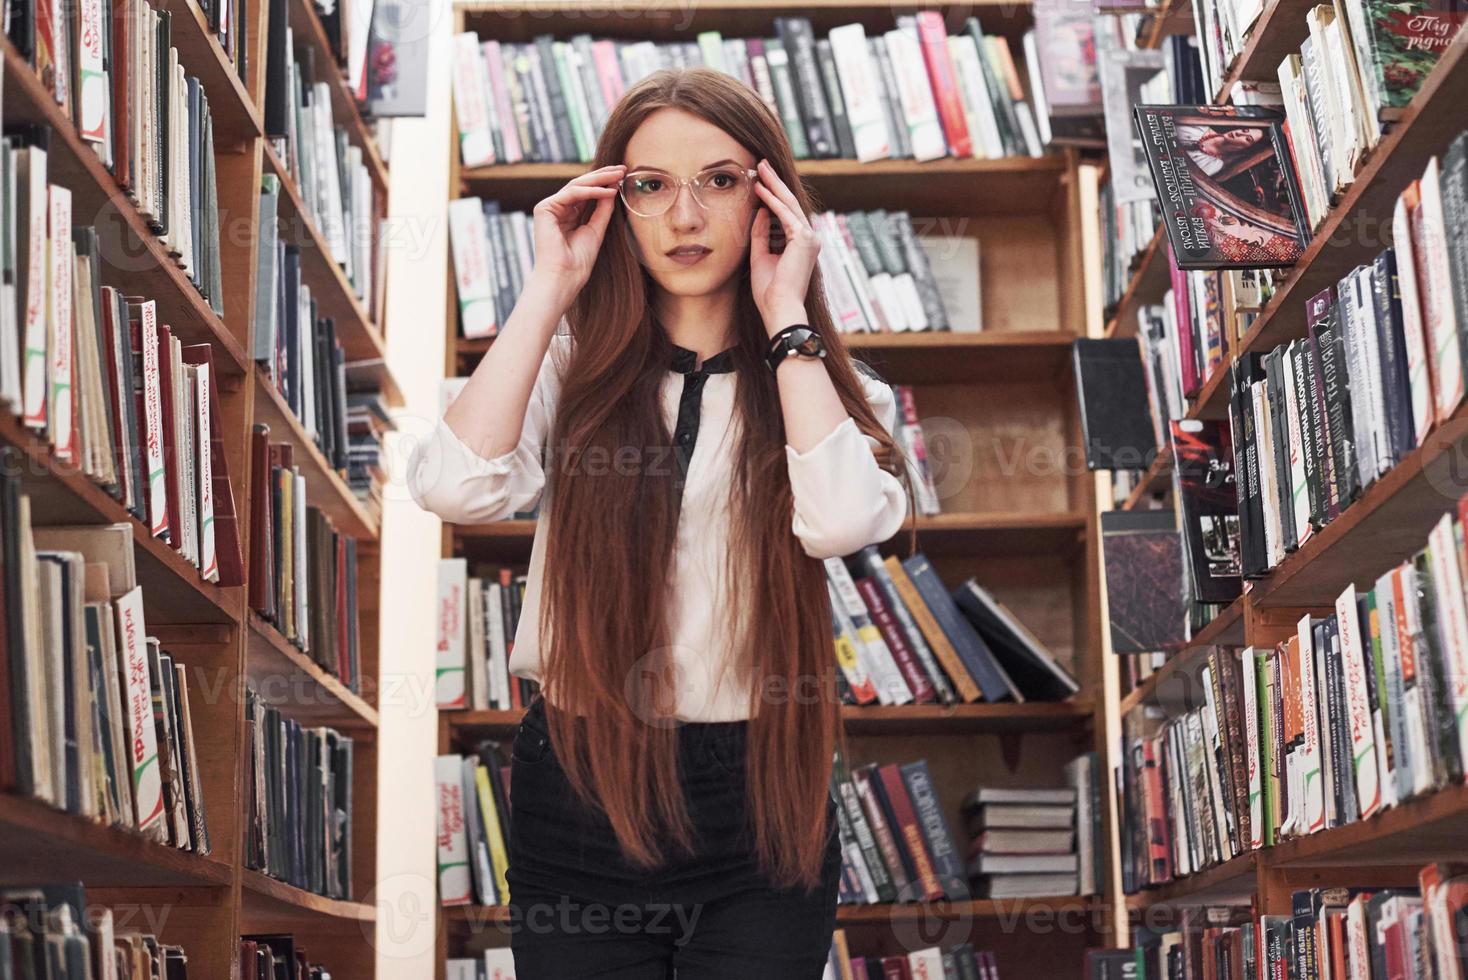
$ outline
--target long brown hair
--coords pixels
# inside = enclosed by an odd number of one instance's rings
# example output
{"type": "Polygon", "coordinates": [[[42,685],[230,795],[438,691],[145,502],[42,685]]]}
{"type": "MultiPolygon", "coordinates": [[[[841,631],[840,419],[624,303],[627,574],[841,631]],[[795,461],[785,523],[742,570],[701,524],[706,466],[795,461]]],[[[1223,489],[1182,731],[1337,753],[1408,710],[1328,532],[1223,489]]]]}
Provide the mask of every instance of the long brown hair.
{"type": "MultiPolygon", "coordinates": [[[[547,488],[546,578],[540,612],[545,664],[542,676],[553,742],[569,781],[583,802],[603,808],[628,860],[651,870],[665,860],[664,845],[693,854],[692,828],[678,775],[666,589],[678,522],[679,499],[671,453],[672,443],[659,397],[673,354],[672,343],[651,313],[652,286],[620,217],[613,216],[620,233],[607,234],[587,283],[566,314],[575,350],[565,367],[550,443],[547,488]],[[636,447],[642,466],[625,466],[625,447],[636,447]]],[[[820,880],[832,751],[843,738],[823,563],[807,555],[792,531],[792,502],[779,391],[761,356],[769,340],[752,297],[746,261],[738,292],[735,329],[735,459],[729,497],[730,544],[725,572],[732,593],[722,599],[740,625],[731,638],[735,678],[750,690],[747,777],[752,837],[761,867],[776,885],[814,887],[820,880]],[[799,697],[815,680],[817,697],[799,697]]],[[[809,215],[813,209],[780,122],[750,88],[720,71],[692,68],[658,70],[625,93],[610,114],[590,168],[622,162],[628,141],[647,115],[674,106],[716,124],[756,156],[767,158],[809,215]]],[[[878,462],[905,481],[895,444],[869,408],[850,358],[836,334],[817,269],[807,295],[806,312],[828,346],[827,368],[844,405],[862,432],[878,440],[878,462]]]]}

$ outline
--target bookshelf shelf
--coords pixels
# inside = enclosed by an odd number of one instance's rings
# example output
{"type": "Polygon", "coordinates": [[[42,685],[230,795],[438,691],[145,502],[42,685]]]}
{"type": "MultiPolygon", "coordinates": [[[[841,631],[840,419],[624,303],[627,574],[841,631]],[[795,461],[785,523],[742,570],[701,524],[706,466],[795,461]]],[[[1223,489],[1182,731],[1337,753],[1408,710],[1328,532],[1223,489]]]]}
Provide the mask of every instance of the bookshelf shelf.
{"type": "Polygon", "coordinates": [[[378,711],[360,695],[351,691],[336,677],[290,643],[273,625],[252,611],[249,615],[249,641],[247,653],[247,672],[257,683],[262,697],[304,725],[328,725],[349,731],[355,737],[373,732],[379,723],[378,711]],[[288,688],[282,693],[278,687],[283,681],[288,688]]]}
{"type": "Polygon", "coordinates": [[[840,905],[837,909],[837,925],[848,927],[884,927],[947,920],[997,919],[1001,920],[1022,919],[1030,912],[1051,913],[1066,911],[1083,911],[1090,907],[1090,898],[1075,896],[993,900],[983,899],[954,902],[878,904],[870,905],[840,905]]]}
{"type": "Polygon", "coordinates": [[[1154,493],[1166,489],[1171,484],[1172,451],[1170,446],[1164,446],[1156,455],[1138,483],[1122,506],[1123,511],[1138,509],[1141,503],[1154,493]]]}
{"type": "Polygon", "coordinates": [[[0,882],[35,881],[78,878],[99,886],[158,887],[229,887],[232,867],[215,856],[201,856],[152,841],[130,830],[103,825],[82,816],[59,811],[40,801],[0,793],[0,837],[25,843],[23,848],[6,848],[0,882]]]}
{"type": "Polygon", "coordinates": [[[1444,860],[1461,861],[1464,851],[1464,841],[1468,836],[1468,786],[1452,785],[1378,813],[1367,819],[1280,843],[1269,849],[1267,859],[1272,868],[1405,865],[1415,868],[1431,862],[1444,860]]]}
{"type": "MultiPolygon", "coordinates": [[[[916,215],[974,215],[1048,212],[1054,207],[1068,169],[1068,155],[1052,154],[1041,157],[1008,157],[993,159],[942,158],[926,162],[898,159],[867,162],[841,159],[798,160],[797,171],[819,198],[820,208],[839,210],[869,209],[878,198],[888,210],[906,209],[916,215]]],[[[459,183],[465,193],[489,196],[500,201],[506,209],[527,209],[590,167],[580,163],[521,163],[462,169],[459,183]]]]}
{"type": "Polygon", "coordinates": [[[304,43],[312,50],[315,63],[330,91],[333,119],[346,128],[350,142],[363,150],[364,161],[379,189],[385,191],[388,185],[388,170],[370,130],[351,91],[320,19],[313,7],[312,0],[289,0],[289,20],[297,43],[304,43]]]}
{"type": "Polygon", "coordinates": [[[305,206],[300,191],[285,164],[268,143],[264,145],[265,171],[280,179],[282,191],[280,198],[280,225],[282,238],[300,247],[302,258],[302,279],[310,287],[320,315],[333,318],[336,324],[337,338],[344,349],[347,361],[382,359],[386,355],[382,334],[355,293],[342,268],[335,259],[314,219],[305,206]]]}
{"type": "Polygon", "coordinates": [[[1260,852],[1247,852],[1193,874],[1177,878],[1170,882],[1127,897],[1127,905],[1132,908],[1195,906],[1246,902],[1257,888],[1256,875],[1260,852]]]}
{"type": "Polygon", "coordinates": [[[1218,366],[1202,385],[1197,396],[1189,404],[1186,417],[1190,419],[1226,419],[1228,411],[1228,390],[1230,374],[1229,364],[1226,360],[1218,366]]]}
{"type": "Polygon", "coordinates": [[[1120,700],[1118,714],[1123,717],[1140,705],[1192,708],[1201,703],[1202,693],[1197,684],[1197,672],[1206,662],[1209,649],[1216,646],[1238,648],[1245,646],[1244,623],[1244,601],[1240,599],[1231,604],[1196,635],[1188,645],[1168,659],[1166,663],[1120,700]]]}
{"type": "Polygon", "coordinates": [[[48,95],[38,77],[8,38],[0,38],[0,53],[4,62],[3,112],[7,123],[32,123],[51,131],[47,157],[49,179],[72,190],[73,215],[86,216],[97,228],[104,283],[122,286],[128,294],[142,294],[157,302],[159,324],[169,325],[184,344],[213,343],[216,369],[222,375],[243,375],[248,362],[241,343],[203,298],[145,222],[137,208],[119,188],[94,151],[80,139],[73,124],[48,95]]]}
{"type": "Polygon", "coordinates": [[[1305,15],[1313,5],[1307,0],[1270,0],[1259,15],[1244,47],[1237,56],[1224,77],[1221,90],[1213,102],[1226,103],[1234,86],[1241,82],[1278,82],[1277,67],[1289,55],[1298,52],[1300,45],[1310,34],[1305,15]]]}
{"type": "Polygon", "coordinates": [[[1263,351],[1306,334],[1305,311],[1306,301],[1320,290],[1334,285],[1341,277],[1390,243],[1392,217],[1397,197],[1410,182],[1419,177],[1431,157],[1442,152],[1462,125],[1462,107],[1468,100],[1468,33],[1460,31],[1392,130],[1384,135],[1337,206],[1327,215],[1287,280],[1279,286],[1240,344],[1241,351],[1263,351]]]}
{"type": "Polygon", "coordinates": [[[209,95],[216,147],[232,151],[261,136],[263,129],[260,112],[218,40],[209,29],[206,17],[196,0],[166,0],[162,7],[171,12],[171,42],[178,49],[180,62],[188,72],[198,78],[209,95]]]}
{"type": "Polygon", "coordinates": [[[250,869],[241,869],[243,915],[247,932],[251,918],[285,917],[307,938],[317,922],[342,922],[373,923],[376,917],[376,908],[369,904],[328,898],[309,892],[250,869]]]}
{"type": "Polygon", "coordinates": [[[72,464],[60,462],[48,446],[18,422],[14,414],[0,411],[0,443],[21,451],[23,469],[19,474],[31,497],[33,521],[39,524],[128,524],[132,529],[135,545],[135,559],[138,581],[144,586],[145,618],[163,621],[232,622],[238,619],[237,604],[228,590],[201,578],[198,569],[167,543],[153,536],[126,508],[72,464]]]}
{"type": "Polygon", "coordinates": [[[260,366],[256,365],[253,372],[257,386],[255,420],[269,425],[271,442],[289,442],[294,448],[294,459],[306,481],[308,500],[323,511],[332,521],[338,531],[356,537],[375,538],[379,533],[380,515],[369,510],[350,488],[341,472],[333,468],[260,366]]]}
{"type": "Polygon", "coordinates": [[[1135,337],[1138,332],[1137,313],[1142,306],[1160,301],[1170,283],[1165,229],[1159,227],[1146,248],[1140,254],[1127,285],[1105,328],[1105,336],[1109,338],[1135,337]]]}

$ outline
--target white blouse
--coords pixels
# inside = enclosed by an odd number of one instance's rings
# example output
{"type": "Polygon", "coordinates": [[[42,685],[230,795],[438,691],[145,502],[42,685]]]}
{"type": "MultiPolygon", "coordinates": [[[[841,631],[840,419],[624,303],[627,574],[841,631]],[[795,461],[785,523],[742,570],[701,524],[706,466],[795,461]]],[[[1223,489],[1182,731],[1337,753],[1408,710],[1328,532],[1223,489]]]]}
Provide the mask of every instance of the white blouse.
{"type": "MultiPolygon", "coordinates": [[[[731,414],[735,392],[731,349],[707,359],[696,372],[697,353],[677,346],[661,390],[665,420],[674,437],[674,460],[684,480],[668,606],[677,688],[676,717],[689,721],[739,721],[749,717],[749,692],[722,681],[732,675],[735,602],[730,601],[723,567],[728,537],[728,489],[732,482],[731,414]]],[[[501,520],[536,506],[546,482],[541,449],[552,427],[559,383],[574,342],[564,328],[551,341],[530,395],[519,445],[497,458],[485,459],[471,449],[440,419],[433,435],[416,445],[408,465],[408,485],[415,502],[450,522],[472,524],[501,520]]],[[[785,445],[794,506],[791,529],[808,555],[820,559],[843,556],[896,535],[907,515],[907,496],[900,481],[878,465],[873,453],[877,440],[863,435],[849,416],[804,454],[785,445]]],[[[542,677],[537,615],[544,561],[544,532],[550,517],[543,506],[533,539],[524,599],[509,661],[510,673],[537,681],[542,677]]],[[[895,432],[896,400],[892,388],[859,362],[858,374],[871,407],[890,433],[895,432]]]]}

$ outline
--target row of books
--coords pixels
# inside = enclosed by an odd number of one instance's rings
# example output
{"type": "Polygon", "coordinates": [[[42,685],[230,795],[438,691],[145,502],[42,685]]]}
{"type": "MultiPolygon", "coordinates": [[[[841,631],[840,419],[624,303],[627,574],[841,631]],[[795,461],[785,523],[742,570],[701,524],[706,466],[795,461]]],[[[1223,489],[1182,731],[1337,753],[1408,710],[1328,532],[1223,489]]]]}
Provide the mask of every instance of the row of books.
{"type": "Polygon", "coordinates": [[[0,643],[0,715],[6,722],[0,745],[0,789],[26,795],[99,823],[133,830],[152,840],[205,855],[210,851],[202,782],[195,747],[187,670],[146,633],[142,590],[135,574],[133,529],[128,524],[40,527],[31,525],[31,498],[20,492],[21,463],[7,456],[0,482],[0,560],[3,570],[0,643]]]}
{"type": "Polygon", "coordinates": [[[253,356],[304,429],[334,470],[347,468],[347,385],[345,352],[337,337],[334,319],[317,315],[317,302],[302,275],[302,259],[299,246],[289,245],[279,237],[278,205],[281,189],[278,177],[266,174],[261,181],[259,241],[253,356]]]}
{"type": "Polygon", "coordinates": [[[509,784],[511,767],[494,753],[492,743],[488,743],[479,755],[444,754],[435,759],[437,830],[440,904],[445,907],[473,905],[489,906],[509,904],[507,880],[510,809],[509,784]]]}
{"type": "Polygon", "coordinates": [[[515,980],[514,964],[512,951],[505,948],[485,950],[480,957],[475,959],[459,958],[451,958],[446,961],[446,980],[515,980]]]}
{"type": "Polygon", "coordinates": [[[241,936],[239,947],[240,980],[331,980],[331,973],[320,965],[311,963],[306,950],[298,944],[294,934],[258,934],[241,936]]]}
{"type": "Polygon", "coordinates": [[[268,425],[255,424],[251,442],[252,488],[252,571],[249,590],[251,608],[328,673],[337,676],[350,691],[360,689],[360,611],[358,593],[358,544],[355,538],[337,531],[326,513],[307,502],[305,478],[294,463],[294,447],[289,443],[271,443],[268,425]]]}
{"type": "Polygon", "coordinates": [[[353,899],[353,774],[354,739],[328,727],[307,728],[264,701],[252,685],[246,684],[245,715],[247,734],[247,761],[243,807],[246,820],[245,865],[291,885],[332,899],[353,899]]]}
{"type": "MultiPolygon", "coordinates": [[[[914,218],[906,211],[819,212],[811,219],[824,244],[818,259],[837,329],[849,333],[943,331],[977,332],[982,329],[978,239],[958,234],[942,234],[944,222],[914,218]],[[932,225],[939,234],[918,234],[932,225]]],[[[449,219],[461,335],[469,339],[495,336],[508,319],[535,261],[529,214],[502,211],[499,202],[464,196],[449,203],[449,219]]]]}
{"type": "Polygon", "coordinates": [[[46,182],[45,151],[4,143],[0,148],[0,185],[16,236],[10,264],[20,288],[0,287],[0,402],[51,447],[55,460],[89,477],[201,571],[203,579],[226,585],[241,583],[243,570],[214,386],[217,379],[211,344],[184,345],[158,317],[155,303],[103,285],[96,229],[72,224],[71,191],[46,182]]]}
{"type": "Polygon", "coordinates": [[[1146,718],[1133,718],[1126,742],[1128,826],[1150,827],[1149,838],[1134,838],[1129,868],[1136,885],[1168,880],[1252,849],[1357,821],[1461,779],[1468,759],[1468,727],[1461,723],[1465,702],[1456,680],[1468,672],[1468,610],[1465,586],[1462,514],[1468,513],[1467,497],[1454,514],[1445,514],[1432,529],[1425,549],[1364,588],[1349,585],[1337,599],[1332,616],[1301,618],[1296,634],[1272,650],[1245,649],[1242,653],[1212,652],[1200,682],[1203,703],[1182,718],[1153,732],[1146,718]]]}
{"type": "Polygon", "coordinates": [[[958,943],[947,949],[931,946],[900,954],[853,955],[844,929],[833,931],[832,945],[822,980],[999,980],[997,960],[992,952],[975,949],[971,942],[958,943]]]}
{"type": "Polygon", "coordinates": [[[610,109],[627,89],[660,68],[705,66],[730,74],[754,90],[783,125],[796,158],[916,159],[1042,155],[1043,145],[1007,40],[984,33],[976,18],[968,17],[960,34],[949,36],[942,12],[928,10],[896,16],[896,26],[870,39],[861,23],[842,24],[817,39],[807,17],[774,17],[775,37],[725,38],[716,30],[699,31],[696,40],[660,42],[575,35],[564,41],[545,33],[524,44],[481,39],[471,32],[455,36],[454,93],[462,162],[467,166],[526,161],[590,161],[610,109]]]}
{"type": "Polygon", "coordinates": [[[81,881],[31,886],[7,886],[0,890],[0,980],[27,980],[38,977],[80,980],[187,980],[187,957],[183,947],[161,942],[156,935],[121,927],[111,908],[88,901],[81,881]]]}
{"type": "Polygon", "coordinates": [[[322,79],[339,70],[335,64],[316,65],[314,49],[307,45],[297,48],[289,20],[289,0],[269,0],[271,28],[268,34],[264,129],[298,190],[301,202],[354,292],[376,314],[373,281],[382,274],[378,264],[384,261],[379,232],[379,200],[361,148],[350,142],[343,120],[334,119],[330,83],[322,79]]]}
{"type": "Polygon", "coordinates": [[[1098,847],[1101,810],[1101,786],[1098,754],[1088,751],[1065,765],[1066,787],[978,787],[963,799],[960,812],[969,841],[964,864],[969,878],[991,899],[1097,894],[1104,880],[1103,851],[1098,847]]]}
{"type": "Polygon", "coordinates": [[[1317,977],[1321,980],[1422,980],[1463,976],[1462,922],[1468,882],[1449,865],[1433,864],[1419,870],[1419,888],[1319,888],[1292,892],[1290,914],[1251,915],[1248,909],[1188,909],[1178,929],[1150,934],[1132,950],[1114,952],[1117,959],[1131,958],[1138,980],[1181,980],[1186,977],[1211,976],[1224,980],[1247,980],[1283,976],[1317,977]]]}
{"type": "MultiPolygon", "coordinates": [[[[19,4],[15,16],[7,19],[7,35],[64,112],[72,117],[81,140],[90,145],[166,248],[218,315],[223,309],[213,129],[208,97],[198,79],[186,73],[171,40],[171,13],[139,0],[90,0],[57,12],[32,2],[19,4]]],[[[45,148],[48,134],[38,131],[27,140],[45,148]]]]}
{"type": "Polygon", "coordinates": [[[881,556],[876,546],[869,546],[848,559],[825,559],[837,662],[841,669],[842,699],[851,704],[966,703],[984,701],[1063,700],[1080,690],[1076,680],[1054,655],[1010,611],[972,578],[950,591],[925,555],[920,553],[903,560],[881,556]]]}
{"type": "Polygon", "coordinates": [[[356,497],[366,505],[370,513],[381,515],[383,503],[382,489],[387,479],[387,465],[384,448],[387,433],[397,428],[380,390],[350,391],[346,395],[346,435],[347,439],[346,476],[348,485],[356,497]]]}
{"type": "Polygon", "coordinates": [[[438,586],[438,638],[436,662],[436,703],[439,710],[471,709],[521,710],[529,706],[535,683],[510,675],[507,663],[520,617],[527,576],[502,565],[493,579],[470,576],[466,558],[447,558],[439,561],[438,586]]]}

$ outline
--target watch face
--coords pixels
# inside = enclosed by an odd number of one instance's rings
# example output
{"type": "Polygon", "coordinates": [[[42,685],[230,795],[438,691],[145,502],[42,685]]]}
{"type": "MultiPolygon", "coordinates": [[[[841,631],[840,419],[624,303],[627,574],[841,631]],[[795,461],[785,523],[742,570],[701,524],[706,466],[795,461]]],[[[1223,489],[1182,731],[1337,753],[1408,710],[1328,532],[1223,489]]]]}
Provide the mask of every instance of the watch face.
{"type": "Polygon", "coordinates": [[[792,335],[790,339],[792,348],[801,355],[810,356],[819,356],[824,349],[824,345],[818,333],[813,330],[808,329],[792,335]]]}

